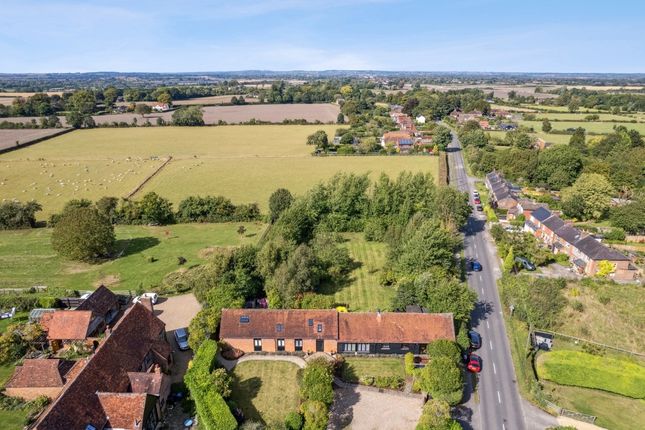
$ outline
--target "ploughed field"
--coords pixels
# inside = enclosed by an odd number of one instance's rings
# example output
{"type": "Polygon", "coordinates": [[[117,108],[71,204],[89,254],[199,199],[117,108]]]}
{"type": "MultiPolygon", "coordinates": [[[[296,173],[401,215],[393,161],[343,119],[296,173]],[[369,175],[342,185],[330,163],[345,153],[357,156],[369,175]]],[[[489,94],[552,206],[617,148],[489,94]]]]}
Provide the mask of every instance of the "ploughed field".
{"type": "Polygon", "coordinates": [[[60,210],[67,201],[74,198],[98,199],[104,196],[125,197],[152,175],[172,155],[172,160],[138,191],[134,198],[152,190],[169,199],[176,205],[185,197],[193,195],[220,195],[230,198],[236,204],[258,202],[262,211],[266,211],[270,194],[277,188],[285,187],[295,194],[303,193],[313,185],[340,171],[371,174],[374,178],[382,172],[394,177],[404,170],[430,172],[436,179],[438,167],[437,157],[419,156],[311,157],[313,148],[305,144],[307,136],[322,128],[332,137],[338,125],[264,125],[257,126],[183,127],[105,129],[79,130],[21,149],[0,155],[0,199],[38,200],[43,206],[43,212],[36,214],[41,220],[60,210]]]}
{"type": "Polygon", "coordinates": [[[0,129],[0,151],[28,143],[34,140],[54,135],[63,131],[64,130],[52,128],[50,129],[0,129]]]}

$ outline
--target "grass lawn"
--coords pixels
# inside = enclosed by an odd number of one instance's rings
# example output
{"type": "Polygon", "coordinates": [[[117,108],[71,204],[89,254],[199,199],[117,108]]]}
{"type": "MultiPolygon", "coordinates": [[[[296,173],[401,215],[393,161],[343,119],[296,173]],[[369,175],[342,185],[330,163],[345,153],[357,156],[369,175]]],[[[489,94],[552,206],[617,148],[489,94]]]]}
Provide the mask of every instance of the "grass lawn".
{"type": "Polygon", "coordinates": [[[21,409],[19,410],[12,410],[8,411],[0,410],[0,427],[4,430],[19,430],[24,428],[26,418],[30,411],[26,409],[21,409]]]}
{"type": "Polygon", "coordinates": [[[598,417],[594,424],[612,430],[630,430],[642,427],[645,417],[645,401],[630,398],[597,390],[576,387],[564,386],[544,381],[544,391],[548,393],[560,407],[598,417]]]}
{"type": "Polygon", "coordinates": [[[645,398],[645,367],[631,360],[614,358],[606,356],[599,356],[577,351],[563,350],[558,350],[542,354],[538,357],[536,365],[538,377],[563,385],[597,389],[639,399],[645,398]]]}
{"type": "Polygon", "coordinates": [[[343,365],[342,374],[342,379],[348,382],[358,382],[361,377],[393,377],[406,378],[405,372],[404,363],[403,358],[379,358],[357,357],[346,357],[343,365]]]}
{"type": "Polygon", "coordinates": [[[299,403],[298,367],[293,363],[282,361],[246,361],[238,364],[233,371],[232,399],[243,411],[246,419],[263,422],[269,426],[277,426],[283,422],[287,413],[297,410],[299,403]]]}
{"type": "MultiPolygon", "coordinates": [[[[571,137],[571,135],[565,134],[551,134],[545,133],[541,131],[541,123],[533,122],[529,122],[537,131],[533,133],[528,134],[533,138],[541,138],[547,142],[555,145],[564,144],[568,144],[571,137]]],[[[501,139],[504,139],[506,132],[499,130],[495,130],[491,131],[485,131],[492,137],[497,137],[501,139]]]]}
{"type": "MultiPolygon", "coordinates": [[[[599,134],[604,134],[613,133],[613,126],[625,126],[628,130],[635,129],[642,134],[645,133],[645,123],[617,122],[597,122],[575,121],[557,121],[559,122],[551,122],[553,130],[565,130],[571,128],[575,128],[582,127],[588,132],[599,134]]],[[[541,121],[527,121],[521,120],[518,123],[529,128],[531,127],[536,131],[541,130],[542,125],[541,121]]],[[[546,136],[551,136],[550,134],[546,136]]]]}
{"type": "Polygon", "coordinates": [[[366,241],[362,233],[348,233],[342,235],[348,240],[345,244],[349,250],[351,257],[361,265],[350,273],[350,283],[334,292],[335,302],[347,305],[350,311],[376,311],[377,309],[390,310],[391,301],[395,295],[395,290],[390,287],[381,286],[379,282],[381,271],[386,259],[387,245],[383,243],[366,241]]]}
{"type": "Polygon", "coordinates": [[[0,231],[0,283],[1,287],[30,287],[34,285],[46,285],[52,287],[64,287],[69,289],[90,290],[98,286],[101,282],[115,289],[136,289],[141,283],[145,288],[159,284],[165,274],[178,269],[177,259],[180,255],[188,260],[186,267],[205,262],[211,247],[230,246],[255,243],[265,228],[265,223],[222,223],[218,224],[182,224],[156,227],[140,226],[116,226],[117,248],[123,251],[123,256],[100,264],[87,264],[66,261],[57,256],[51,247],[51,229],[0,231]],[[248,231],[241,237],[237,232],[239,225],[244,225],[248,231]],[[154,257],[157,261],[149,262],[147,257],[154,257]]]}
{"type": "Polygon", "coordinates": [[[173,160],[139,192],[155,191],[176,203],[190,195],[222,195],[230,198],[236,203],[257,202],[263,210],[267,208],[269,195],[278,187],[285,187],[298,194],[339,171],[362,173],[369,172],[375,177],[382,172],[395,176],[403,170],[431,172],[437,178],[438,162],[436,157],[413,156],[405,157],[314,157],[310,155],[313,149],[305,144],[307,136],[322,128],[332,138],[338,125],[264,125],[259,126],[165,127],[78,130],[23,149],[0,155],[0,194],[2,198],[23,200],[35,199],[43,205],[43,211],[37,214],[40,220],[61,209],[65,202],[73,198],[87,198],[95,200],[103,196],[126,196],[164,161],[165,157],[172,156],[173,160]]]}

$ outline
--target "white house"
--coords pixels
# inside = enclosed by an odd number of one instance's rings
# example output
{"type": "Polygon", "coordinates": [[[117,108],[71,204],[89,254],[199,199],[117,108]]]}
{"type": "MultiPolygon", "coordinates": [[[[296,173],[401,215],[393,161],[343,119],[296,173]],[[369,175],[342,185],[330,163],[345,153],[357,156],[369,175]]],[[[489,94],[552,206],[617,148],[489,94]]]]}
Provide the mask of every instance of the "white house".
{"type": "Polygon", "coordinates": [[[426,123],[426,119],[425,116],[421,115],[420,115],[416,117],[415,120],[417,124],[424,124],[426,123]]]}
{"type": "Polygon", "coordinates": [[[169,110],[170,108],[170,106],[166,103],[157,103],[152,106],[152,110],[158,112],[165,112],[169,110]]]}

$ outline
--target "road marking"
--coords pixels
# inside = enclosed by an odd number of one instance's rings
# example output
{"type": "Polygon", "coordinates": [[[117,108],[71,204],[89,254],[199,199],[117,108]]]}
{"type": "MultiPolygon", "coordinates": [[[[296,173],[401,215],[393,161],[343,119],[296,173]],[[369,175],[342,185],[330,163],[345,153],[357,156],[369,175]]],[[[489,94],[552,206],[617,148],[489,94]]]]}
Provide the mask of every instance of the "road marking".
{"type": "Polygon", "coordinates": [[[490,328],[488,319],[486,322],[486,323],[488,330],[490,328]]]}
{"type": "Polygon", "coordinates": [[[493,341],[489,340],[489,345],[491,350],[493,350],[493,347],[492,342],[493,341]]]}
{"type": "Polygon", "coordinates": [[[494,361],[493,363],[493,369],[495,375],[496,373],[496,367],[494,361]]]}
{"type": "Polygon", "coordinates": [[[505,425],[503,422],[502,426],[502,430],[506,430],[505,425]]]}
{"type": "Polygon", "coordinates": [[[478,277],[481,283],[483,280],[482,275],[480,274],[479,273],[478,277]]]}
{"type": "Polygon", "coordinates": [[[476,243],[473,243],[474,249],[477,250],[477,246],[476,243]]]}
{"type": "Polygon", "coordinates": [[[500,393],[498,390],[497,392],[498,401],[501,405],[501,398],[500,393]]]}
{"type": "Polygon", "coordinates": [[[484,294],[484,290],[482,286],[481,290],[482,296],[484,294]]]}

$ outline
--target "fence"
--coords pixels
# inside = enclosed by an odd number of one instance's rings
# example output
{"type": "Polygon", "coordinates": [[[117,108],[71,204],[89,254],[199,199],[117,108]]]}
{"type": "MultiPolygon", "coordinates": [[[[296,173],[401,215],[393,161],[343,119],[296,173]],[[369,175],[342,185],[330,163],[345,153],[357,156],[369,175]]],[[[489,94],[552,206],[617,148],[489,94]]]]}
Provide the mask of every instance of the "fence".
{"type": "Polygon", "coordinates": [[[537,329],[533,329],[533,334],[535,331],[547,333],[554,335],[554,337],[558,337],[572,340],[579,343],[581,342],[595,345],[604,348],[609,349],[626,354],[643,358],[645,358],[645,354],[620,348],[615,346],[605,344],[565,334],[553,331],[547,330],[537,329]]]}
{"type": "Polygon", "coordinates": [[[0,294],[13,294],[30,293],[34,293],[46,291],[48,287],[43,285],[37,285],[39,286],[35,286],[26,288],[4,288],[0,289],[0,294]]]}

